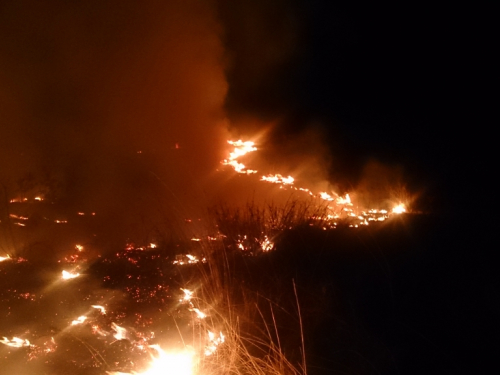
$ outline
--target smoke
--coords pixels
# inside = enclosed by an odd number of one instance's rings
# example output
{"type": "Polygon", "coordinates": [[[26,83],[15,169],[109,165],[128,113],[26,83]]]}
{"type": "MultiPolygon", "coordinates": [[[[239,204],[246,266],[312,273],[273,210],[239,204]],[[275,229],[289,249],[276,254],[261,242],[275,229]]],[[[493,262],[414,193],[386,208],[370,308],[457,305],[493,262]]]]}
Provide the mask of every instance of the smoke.
{"type": "Polygon", "coordinates": [[[0,138],[1,182],[10,196],[42,189],[54,204],[61,204],[67,212],[93,211],[107,223],[106,229],[118,228],[122,232],[146,226],[159,218],[194,215],[195,207],[205,198],[207,180],[223,157],[224,143],[227,138],[223,109],[227,86],[224,74],[223,47],[220,41],[221,29],[211,2],[201,1],[157,1],[146,4],[119,1],[53,2],[47,3],[28,0],[2,4],[0,15],[0,138]],[[22,190],[22,181],[31,181],[31,185],[22,190]]]}

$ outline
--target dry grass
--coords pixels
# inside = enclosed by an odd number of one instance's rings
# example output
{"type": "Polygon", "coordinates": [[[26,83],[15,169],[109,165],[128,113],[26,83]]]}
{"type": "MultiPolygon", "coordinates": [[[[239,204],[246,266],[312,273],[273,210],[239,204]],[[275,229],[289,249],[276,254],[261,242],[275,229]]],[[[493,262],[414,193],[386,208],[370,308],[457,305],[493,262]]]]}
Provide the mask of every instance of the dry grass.
{"type": "MultiPolygon", "coordinates": [[[[198,328],[200,333],[208,331],[216,333],[222,332],[225,337],[224,343],[219,346],[214,354],[203,359],[200,364],[199,373],[206,375],[216,374],[247,375],[303,375],[307,373],[303,363],[293,363],[285,354],[281,346],[277,325],[272,309],[272,304],[269,305],[271,313],[262,311],[261,299],[258,292],[242,287],[239,279],[233,275],[237,270],[232,267],[231,256],[224,247],[215,245],[211,250],[205,266],[200,268],[201,287],[196,292],[198,297],[193,302],[200,310],[208,312],[208,317],[200,321],[198,328]]],[[[300,324],[296,328],[298,342],[300,342],[300,324]]]]}
{"type": "Polygon", "coordinates": [[[214,207],[211,211],[219,232],[224,236],[224,245],[230,249],[234,249],[238,248],[238,244],[242,244],[245,249],[256,253],[263,249],[261,245],[266,239],[271,239],[275,240],[280,236],[283,231],[295,228],[307,226],[320,226],[326,221],[329,208],[325,202],[320,202],[311,199],[306,201],[297,199],[288,201],[283,205],[279,205],[271,203],[260,207],[254,202],[249,202],[244,208],[231,206],[223,204],[214,207]]]}

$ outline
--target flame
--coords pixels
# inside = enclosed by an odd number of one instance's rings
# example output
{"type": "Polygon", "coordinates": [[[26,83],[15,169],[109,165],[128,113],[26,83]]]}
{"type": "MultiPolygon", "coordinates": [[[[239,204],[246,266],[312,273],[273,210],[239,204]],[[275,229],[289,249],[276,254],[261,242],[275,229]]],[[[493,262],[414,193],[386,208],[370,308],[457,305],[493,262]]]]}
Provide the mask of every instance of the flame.
{"type": "Polygon", "coordinates": [[[328,201],[332,201],[335,199],[327,193],[325,192],[320,192],[320,196],[322,200],[323,199],[328,201]]]}
{"type": "Polygon", "coordinates": [[[82,324],[86,321],[87,317],[85,316],[81,316],[79,317],[75,320],[72,321],[71,325],[77,325],[82,324]]]}
{"type": "Polygon", "coordinates": [[[228,140],[227,143],[234,146],[234,151],[229,153],[229,158],[222,161],[222,165],[228,165],[232,166],[237,173],[249,174],[258,173],[254,170],[248,170],[244,164],[238,162],[237,159],[242,156],[250,152],[256,151],[258,149],[254,146],[254,142],[248,141],[244,142],[240,140],[236,141],[232,141],[228,140]]]}
{"type": "Polygon", "coordinates": [[[127,330],[113,322],[112,325],[112,329],[116,332],[113,336],[116,340],[120,340],[127,339],[127,330]]]}
{"type": "Polygon", "coordinates": [[[261,248],[264,252],[270,251],[274,249],[274,243],[270,241],[268,237],[266,236],[264,236],[264,239],[260,242],[261,248]]]}
{"type": "Polygon", "coordinates": [[[346,194],[345,197],[343,197],[339,196],[336,200],[337,204],[339,204],[352,205],[351,200],[349,194],[346,194]]]}
{"type": "Polygon", "coordinates": [[[146,372],[137,375],[162,375],[166,374],[177,375],[192,375],[194,370],[194,353],[190,350],[186,350],[178,352],[166,352],[158,345],[151,345],[149,347],[157,352],[157,356],[152,356],[153,360],[150,367],[146,372]]]}
{"type": "Polygon", "coordinates": [[[22,347],[30,347],[31,345],[29,341],[29,340],[26,339],[24,340],[17,337],[13,337],[10,341],[7,337],[3,337],[3,338],[0,342],[1,343],[8,346],[13,347],[19,348],[22,347]]]}
{"type": "Polygon", "coordinates": [[[80,276],[80,274],[78,273],[70,272],[63,270],[62,273],[62,278],[65,280],[67,280],[75,278],[80,276]]]}
{"type": "MultiPolygon", "coordinates": [[[[361,225],[367,225],[371,222],[380,221],[384,221],[389,218],[391,214],[399,214],[407,212],[407,208],[402,203],[392,209],[391,213],[384,210],[373,209],[366,211],[359,207],[355,207],[348,192],[344,197],[332,192],[332,195],[326,192],[320,192],[316,195],[307,188],[292,186],[296,182],[293,176],[284,177],[280,174],[269,175],[260,177],[260,181],[281,184],[280,188],[287,188],[303,192],[314,198],[318,198],[333,203],[326,208],[330,211],[325,217],[317,218],[326,224],[322,229],[337,228],[337,219],[348,219],[349,227],[357,228],[361,225]]],[[[235,160],[246,154],[257,150],[253,142],[233,141],[228,140],[227,142],[235,147],[234,151],[230,153],[229,158],[224,160],[221,164],[232,165],[236,172],[249,174],[250,173],[246,166],[235,160]]],[[[242,250],[247,250],[251,248],[244,241],[248,241],[244,235],[243,238],[238,240],[236,246],[242,250]]],[[[268,251],[275,246],[265,240],[254,239],[260,243],[263,251],[268,251]]]]}
{"type": "Polygon", "coordinates": [[[181,289],[184,293],[184,295],[182,299],[179,301],[189,301],[191,300],[193,295],[193,291],[189,291],[191,290],[181,288],[181,289]]]}
{"type": "Polygon", "coordinates": [[[213,354],[217,349],[217,347],[225,341],[225,337],[222,332],[220,332],[218,338],[213,332],[209,331],[208,330],[208,334],[209,344],[206,346],[205,351],[205,356],[209,356],[213,354]]]}
{"type": "Polygon", "coordinates": [[[7,255],[6,257],[0,256],[0,262],[8,260],[9,260],[13,259],[9,256],[11,255],[7,255]]]}
{"type": "Polygon", "coordinates": [[[199,319],[203,319],[207,317],[208,316],[197,308],[191,308],[190,310],[195,312],[197,316],[199,319]]]}
{"type": "Polygon", "coordinates": [[[97,305],[91,305],[91,307],[100,311],[102,315],[103,314],[106,314],[106,310],[103,306],[97,305]]]}
{"type": "Polygon", "coordinates": [[[399,204],[395,207],[392,210],[393,213],[398,214],[405,213],[406,211],[405,205],[401,203],[402,204],[399,204]]]}
{"type": "Polygon", "coordinates": [[[286,177],[284,177],[280,174],[276,174],[274,175],[262,176],[260,181],[264,181],[286,185],[292,185],[294,182],[294,178],[290,176],[286,177]]]}

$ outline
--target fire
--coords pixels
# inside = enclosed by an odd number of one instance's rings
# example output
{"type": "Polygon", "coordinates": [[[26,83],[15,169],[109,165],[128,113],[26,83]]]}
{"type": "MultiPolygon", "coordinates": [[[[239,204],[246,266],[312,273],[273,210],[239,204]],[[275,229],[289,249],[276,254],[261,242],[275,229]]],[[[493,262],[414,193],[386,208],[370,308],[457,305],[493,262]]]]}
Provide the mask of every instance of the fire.
{"type": "Polygon", "coordinates": [[[3,338],[0,342],[1,343],[8,346],[17,348],[26,347],[30,347],[31,345],[29,341],[29,340],[26,339],[24,340],[20,338],[16,337],[13,337],[10,341],[7,337],[3,337],[3,338]]]}
{"type": "Polygon", "coordinates": [[[329,193],[324,192],[320,192],[320,195],[321,199],[329,201],[333,201],[335,199],[328,194],[329,193]]]}
{"type": "Polygon", "coordinates": [[[106,310],[103,306],[97,305],[91,305],[92,308],[99,310],[102,314],[106,314],[106,310]]]}
{"type": "Polygon", "coordinates": [[[190,310],[194,311],[199,319],[203,319],[207,317],[208,316],[197,308],[193,308],[190,310]]]}
{"type": "Polygon", "coordinates": [[[113,322],[112,325],[113,330],[116,332],[113,336],[116,340],[120,340],[127,339],[127,330],[113,322]]]}
{"type": "Polygon", "coordinates": [[[181,301],[190,301],[193,295],[193,291],[189,291],[191,290],[181,288],[181,289],[184,293],[184,295],[181,301]]]}
{"type": "Polygon", "coordinates": [[[290,176],[286,177],[284,177],[280,174],[276,174],[274,175],[262,176],[260,181],[264,181],[286,185],[292,185],[294,182],[294,178],[290,176]]]}
{"type": "Polygon", "coordinates": [[[206,347],[205,350],[205,356],[209,356],[213,354],[217,349],[217,347],[225,341],[225,337],[221,331],[218,337],[213,333],[214,332],[208,331],[208,335],[209,343],[206,347]]]}
{"type": "Polygon", "coordinates": [[[339,196],[336,200],[337,204],[341,204],[352,205],[351,200],[349,194],[346,194],[345,197],[343,197],[339,196]]]}
{"type": "MultiPolygon", "coordinates": [[[[320,192],[315,194],[307,188],[294,186],[296,181],[294,177],[290,176],[285,177],[280,174],[268,174],[270,175],[260,177],[260,181],[281,184],[280,188],[285,189],[287,188],[303,192],[314,198],[318,198],[333,203],[328,205],[329,214],[321,219],[325,224],[324,229],[332,228],[336,228],[338,219],[348,219],[349,227],[357,228],[361,225],[367,225],[371,222],[378,221],[385,221],[392,214],[400,214],[408,211],[404,204],[398,204],[389,214],[387,210],[373,209],[367,210],[363,208],[355,206],[351,200],[349,193],[342,196],[335,193],[320,192]]],[[[240,140],[227,142],[235,147],[235,150],[229,154],[229,158],[224,160],[221,164],[228,165],[232,165],[236,172],[249,174],[250,172],[246,166],[236,161],[237,158],[246,154],[257,150],[253,142],[240,140]]],[[[248,250],[243,241],[247,237],[242,235],[243,240],[238,241],[237,247],[243,250],[248,250]]],[[[261,250],[266,251],[274,247],[265,243],[261,250]]],[[[252,174],[257,171],[251,170],[252,174]]]]}
{"type": "Polygon", "coordinates": [[[75,278],[80,276],[80,274],[78,273],[70,272],[63,270],[62,273],[62,278],[65,280],[67,280],[75,278]]]}
{"type": "Polygon", "coordinates": [[[8,260],[12,260],[11,259],[10,255],[5,256],[7,257],[0,256],[0,262],[8,260]]]}
{"type": "Polygon", "coordinates": [[[274,249],[274,243],[270,241],[268,237],[266,236],[264,236],[264,238],[260,243],[262,251],[266,252],[274,249]]]}
{"type": "Polygon", "coordinates": [[[227,141],[229,144],[234,146],[234,150],[230,154],[228,159],[223,160],[222,165],[228,165],[232,166],[237,173],[250,174],[257,173],[257,171],[253,170],[246,169],[245,165],[237,161],[238,158],[250,152],[256,151],[258,149],[254,146],[254,142],[248,141],[244,142],[240,140],[236,141],[227,141]]]}
{"type": "Polygon", "coordinates": [[[398,214],[405,213],[406,211],[405,205],[403,204],[398,204],[397,206],[392,209],[392,211],[393,213],[398,214]]]}
{"type": "Polygon", "coordinates": [[[145,372],[136,375],[162,375],[166,374],[179,375],[192,375],[194,372],[194,352],[187,349],[179,352],[166,352],[158,345],[151,345],[148,347],[156,351],[156,356],[152,356],[152,362],[149,369],[145,372]]]}
{"type": "Polygon", "coordinates": [[[72,321],[71,325],[77,325],[82,324],[86,321],[87,317],[85,316],[81,316],[79,317],[75,320],[72,321]]]}

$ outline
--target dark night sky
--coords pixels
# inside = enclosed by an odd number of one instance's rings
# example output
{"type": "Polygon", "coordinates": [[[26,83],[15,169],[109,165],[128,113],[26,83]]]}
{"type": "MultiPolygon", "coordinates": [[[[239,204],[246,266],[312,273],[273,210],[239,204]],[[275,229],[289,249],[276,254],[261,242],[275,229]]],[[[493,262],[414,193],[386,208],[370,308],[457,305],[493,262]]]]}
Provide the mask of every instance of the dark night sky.
{"type": "MultiPolygon", "coordinates": [[[[357,186],[371,161],[403,172],[403,178],[414,190],[427,192],[432,206],[451,196],[446,189],[457,184],[464,165],[460,142],[468,140],[457,121],[464,107],[458,99],[466,89],[466,75],[457,76],[465,65],[461,55],[469,42],[461,22],[450,9],[423,4],[391,5],[333,4],[324,0],[306,1],[157,1],[145,6],[132,2],[40,3],[28,0],[2,5],[0,39],[1,156],[3,181],[13,181],[28,170],[50,170],[64,185],[70,200],[110,201],[107,196],[117,187],[144,178],[144,172],[168,184],[182,186],[169,176],[177,174],[186,181],[216,167],[224,154],[223,143],[228,126],[232,134],[252,135],[273,123],[271,145],[284,155],[270,154],[270,160],[293,160],[289,152],[308,129],[316,129],[327,150],[328,177],[342,192],[357,186]],[[185,165],[175,167],[165,152],[179,142],[186,150],[185,165]],[[134,170],[133,163],[123,161],[139,149],[147,153],[134,170]],[[87,194],[97,182],[102,193],[87,194]],[[181,177],[188,167],[191,175],[181,177]]],[[[138,192],[124,189],[122,200],[138,192]]],[[[461,199],[457,196],[444,205],[448,208],[461,199]]]]}
{"type": "Polygon", "coordinates": [[[467,28],[455,18],[453,12],[443,7],[416,4],[384,5],[379,3],[367,6],[319,1],[279,1],[271,3],[260,1],[248,5],[244,2],[226,2],[221,11],[227,26],[226,43],[233,58],[228,74],[229,90],[227,101],[229,113],[237,117],[246,112],[265,118],[279,117],[283,123],[275,132],[278,140],[315,123],[326,129],[326,139],[335,158],[330,172],[332,177],[348,185],[358,181],[367,161],[374,158],[389,165],[403,165],[410,171],[406,177],[412,183],[423,182],[424,188],[437,189],[443,183],[456,184],[454,173],[460,173],[458,158],[464,137],[460,134],[462,124],[456,121],[465,107],[460,105],[468,77],[462,71],[464,60],[462,55],[469,42],[461,37],[467,28]],[[251,12],[257,3],[263,12],[251,12]]]}

